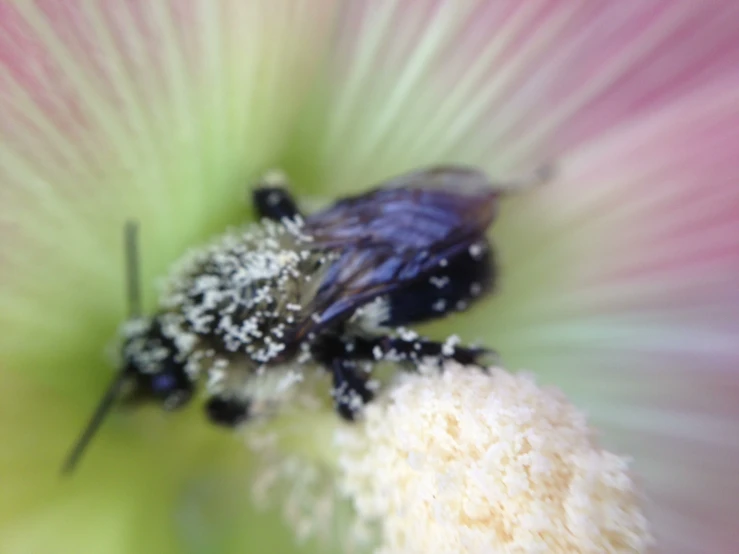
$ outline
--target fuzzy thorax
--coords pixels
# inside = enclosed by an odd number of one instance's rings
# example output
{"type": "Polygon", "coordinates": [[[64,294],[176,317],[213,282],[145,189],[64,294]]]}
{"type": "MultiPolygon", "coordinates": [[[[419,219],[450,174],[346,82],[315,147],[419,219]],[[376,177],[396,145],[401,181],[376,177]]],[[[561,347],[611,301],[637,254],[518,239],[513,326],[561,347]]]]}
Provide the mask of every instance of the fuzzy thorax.
{"type": "Polygon", "coordinates": [[[322,270],[327,260],[325,255],[309,248],[311,238],[300,233],[300,223],[276,224],[266,221],[259,225],[250,226],[244,230],[228,233],[209,246],[194,251],[181,262],[168,281],[161,303],[164,310],[179,314],[182,332],[196,333],[208,347],[223,355],[238,352],[246,352],[256,364],[266,363],[277,357],[284,348],[283,338],[287,327],[306,316],[307,300],[312,298],[319,283],[322,270]]]}
{"type": "Polygon", "coordinates": [[[257,402],[279,399],[285,390],[300,379],[298,363],[289,368],[275,367],[274,362],[286,349],[285,339],[288,329],[308,316],[308,304],[314,296],[329,256],[310,248],[311,238],[301,233],[301,221],[278,223],[264,222],[228,232],[210,244],[192,251],[175,267],[166,280],[160,299],[159,311],[153,318],[127,325],[123,332],[125,357],[143,370],[150,367],[153,374],[157,369],[157,360],[169,356],[182,365],[193,382],[205,376],[207,393],[248,398],[257,402]],[[158,329],[155,338],[151,330],[152,326],[158,329]],[[155,341],[166,343],[166,348],[155,341]]]}

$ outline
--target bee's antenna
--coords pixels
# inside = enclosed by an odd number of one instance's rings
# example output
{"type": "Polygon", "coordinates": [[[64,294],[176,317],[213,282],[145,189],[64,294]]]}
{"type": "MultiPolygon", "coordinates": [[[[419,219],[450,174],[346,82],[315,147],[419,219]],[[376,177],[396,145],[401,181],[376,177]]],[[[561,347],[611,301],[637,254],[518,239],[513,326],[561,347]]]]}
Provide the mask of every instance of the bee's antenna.
{"type": "Polygon", "coordinates": [[[124,245],[126,260],[126,279],[128,302],[129,318],[133,319],[141,316],[141,304],[138,243],[138,223],[132,220],[128,220],[125,225],[124,238],[124,245]]]}
{"type": "MultiPolygon", "coordinates": [[[[65,460],[61,470],[63,474],[70,473],[75,467],[90,441],[99,428],[113,404],[118,397],[121,389],[128,377],[125,369],[118,372],[109,386],[85,428],[65,460]]],[[[124,241],[128,311],[129,318],[133,319],[141,316],[141,301],[138,251],[138,223],[130,219],[125,225],[124,232],[124,241]]]]}
{"type": "Polygon", "coordinates": [[[73,470],[90,441],[97,431],[114,402],[118,396],[121,388],[128,376],[124,371],[120,371],[115,376],[88,423],[64,462],[61,472],[66,475],[73,470]]]}

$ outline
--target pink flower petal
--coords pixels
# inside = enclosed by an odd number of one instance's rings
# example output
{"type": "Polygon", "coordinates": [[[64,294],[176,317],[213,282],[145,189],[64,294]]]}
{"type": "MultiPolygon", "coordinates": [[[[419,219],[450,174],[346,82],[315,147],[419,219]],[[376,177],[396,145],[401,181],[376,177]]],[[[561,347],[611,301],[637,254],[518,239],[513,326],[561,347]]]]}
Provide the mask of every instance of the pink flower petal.
{"type": "Polygon", "coordinates": [[[347,187],[359,174],[368,180],[382,178],[408,167],[447,160],[494,166],[500,171],[512,171],[550,157],[557,157],[607,130],[644,115],[665,103],[679,98],[739,66],[739,8],[734,2],[676,1],[597,3],[582,1],[533,0],[525,2],[511,1],[495,2],[348,2],[337,25],[336,47],[332,49],[327,78],[328,97],[322,96],[318,108],[326,122],[323,136],[317,134],[315,113],[308,117],[305,140],[321,140],[321,158],[302,161],[327,172],[338,186],[347,187]]]}
{"type": "Polygon", "coordinates": [[[508,250],[503,279],[512,296],[527,299],[518,306],[512,301],[499,312],[495,301],[489,303],[497,324],[490,338],[521,367],[546,369],[548,378],[576,397],[619,447],[635,456],[654,504],[653,515],[664,553],[730,552],[737,536],[727,521],[739,515],[739,481],[733,477],[739,464],[739,286],[739,155],[739,80],[731,74],[620,126],[563,156],[558,181],[511,206],[497,236],[504,247],[508,238],[535,224],[534,237],[540,238],[508,250]],[[540,275],[536,284],[531,284],[532,275],[540,275]]]}
{"type": "Polygon", "coordinates": [[[122,272],[117,262],[122,219],[139,216],[146,235],[144,268],[155,274],[195,239],[246,213],[237,202],[247,178],[277,157],[318,188],[355,189],[413,166],[451,161],[475,163],[502,177],[555,157],[562,171],[552,186],[508,202],[496,231],[504,269],[502,294],[459,324],[486,331],[485,341],[501,349],[509,365],[539,370],[579,401],[608,432],[604,439],[635,455],[654,504],[654,517],[665,553],[734,552],[739,511],[738,344],[739,201],[737,197],[739,106],[739,7],[732,1],[655,0],[602,3],[548,0],[485,2],[347,2],[336,16],[333,2],[90,2],[0,2],[0,233],[0,320],[3,367],[38,373],[71,387],[66,369],[82,357],[97,365],[98,336],[122,309],[122,272]],[[305,102],[316,80],[314,103],[305,102]]]}

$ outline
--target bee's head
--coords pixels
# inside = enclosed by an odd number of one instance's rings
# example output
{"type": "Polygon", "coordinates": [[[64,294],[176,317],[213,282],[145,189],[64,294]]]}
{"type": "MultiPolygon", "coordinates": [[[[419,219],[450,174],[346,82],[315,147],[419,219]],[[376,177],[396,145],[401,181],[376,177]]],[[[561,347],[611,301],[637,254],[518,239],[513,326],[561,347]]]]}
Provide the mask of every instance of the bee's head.
{"type": "Polygon", "coordinates": [[[192,397],[194,386],[185,369],[185,357],[181,355],[174,340],[163,333],[161,321],[156,317],[149,319],[138,319],[127,324],[122,349],[122,373],[125,377],[121,397],[124,404],[137,404],[147,402],[156,402],[169,411],[181,407],[192,397]]]}
{"type": "Polygon", "coordinates": [[[124,338],[122,346],[122,365],[100,401],[95,411],[67,458],[62,468],[62,472],[69,472],[74,468],[80,457],[112,407],[120,400],[129,403],[151,401],[157,402],[167,409],[173,409],[182,406],[192,397],[193,385],[185,370],[185,360],[180,355],[175,341],[163,332],[162,317],[141,318],[138,267],[137,240],[137,223],[130,221],[126,224],[124,236],[128,292],[129,320],[124,329],[124,338]]]}
{"type": "Polygon", "coordinates": [[[118,402],[129,405],[150,402],[158,403],[166,409],[171,410],[182,406],[193,396],[194,384],[186,372],[184,362],[180,357],[174,341],[164,335],[160,321],[157,317],[149,319],[137,318],[128,323],[124,332],[124,340],[122,346],[122,366],[115,376],[64,464],[63,471],[68,472],[73,469],[87,445],[112,407],[118,402]]]}

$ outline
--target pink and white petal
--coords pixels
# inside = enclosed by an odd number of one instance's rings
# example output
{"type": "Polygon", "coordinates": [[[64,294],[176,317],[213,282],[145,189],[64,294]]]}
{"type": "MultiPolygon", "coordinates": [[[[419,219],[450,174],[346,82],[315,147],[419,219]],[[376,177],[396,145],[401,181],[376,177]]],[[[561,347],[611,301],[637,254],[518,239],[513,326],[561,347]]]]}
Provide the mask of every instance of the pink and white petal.
{"type": "Polygon", "coordinates": [[[739,538],[734,524],[739,514],[739,372],[739,242],[739,76],[729,75],[616,128],[573,151],[561,159],[561,173],[553,185],[506,205],[496,236],[502,248],[504,293],[488,304],[490,312],[472,314],[469,329],[491,328],[487,340],[498,346],[509,364],[541,371],[546,380],[559,386],[591,412],[594,422],[605,431],[604,440],[635,456],[653,504],[652,514],[664,553],[732,552],[739,538]]]}
{"type": "Polygon", "coordinates": [[[501,297],[469,316],[469,328],[491,329],[485,340],[501,349],[508,363],[541,371],[592,410],[596,421],[608,427],[606,439],[636,454],[655,501],[655,519],[667,552],[729,552],[737,513],[736,446],[736,288],[730,285],[736,273],[736,166],[730,154],[737,126],[734,69],[738,65],[739,25],[734,2],[593,2],[351,2],[334,21],[331,3],[109,2],[0,2],[0,182],[0,262],[3,365],[68,382],[68,371],[84,372],[78,361],[96,365],[101,341],[123,309],[119,236],[122,219],[133,214],[142,221],[146,273],[158,273],[185,245],[243,213],[234,200],[249,175],[276,156],[293,128],[292,116],[305,113],[285,160],[324,187],[356,188],[413,166],[448,161],[475,163],[500,173],[525,169],[552,155],[562,160],[562,175],[549,190],[508,202],[498,229],[505,278],[501,297]],[[301,113],[302,98],[327,47],[331,51],[314,105],[301,113]]]}
{"type": "Polygon", "coordinates": [[[697,2],[678,0],[605,2],[538,0],[524,2],[444,1],[398,3],[383,1],[346,4],[339,22],[326,76],[314,109],[308,112],[290,162],[299,169],[312,168],[315,180],[342,188],[355,188],[414,166],[445,161],[466,162],[484,166],[500,174],[524,170],[546,158],[557,157],[614,126],[642,116],[666,102],[677,99],[739,65],[739,6],[732,2],[697,2]]]}

